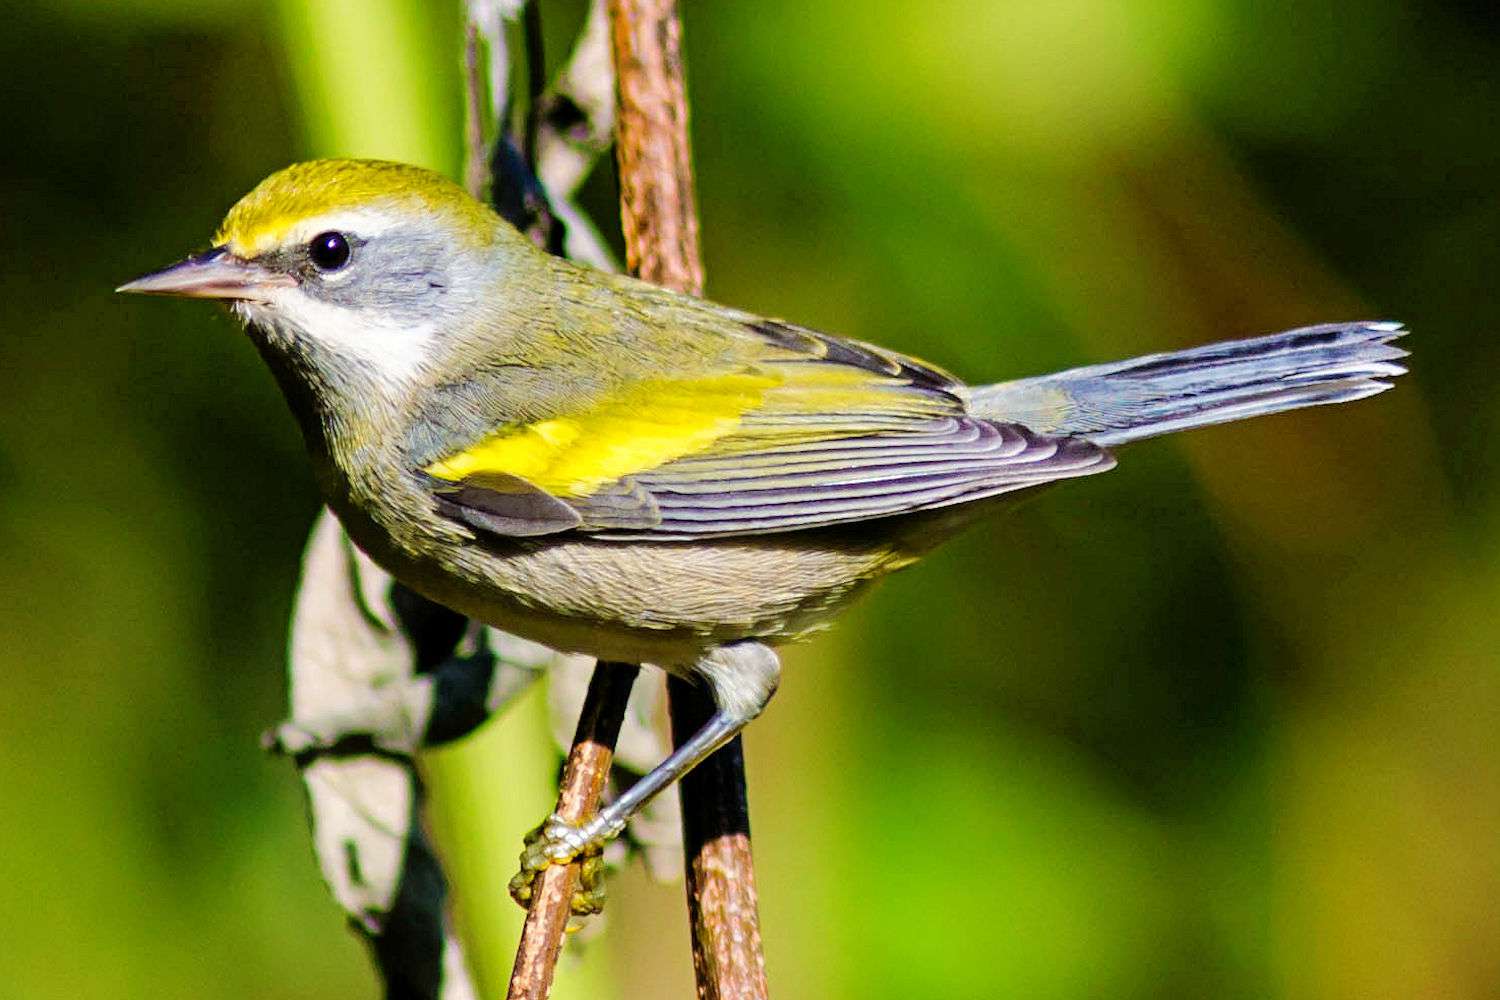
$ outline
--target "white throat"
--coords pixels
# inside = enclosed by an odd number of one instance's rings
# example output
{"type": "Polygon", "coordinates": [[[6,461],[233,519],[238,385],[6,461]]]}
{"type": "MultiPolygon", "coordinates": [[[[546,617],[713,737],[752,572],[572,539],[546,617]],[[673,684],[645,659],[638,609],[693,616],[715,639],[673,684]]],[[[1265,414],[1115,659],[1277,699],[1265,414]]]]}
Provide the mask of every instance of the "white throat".
{"type": "Polygon", "coordinates": [[[421,378],[431,360],[435,325],[431,322],[409,325],[396,322],[376,309],[347,307],[317,300],[294,288],[280,290],[266,303],[245,302],[239,304],[242,318],[267,328],[279,331],[280,336],[308,340],[319,352],[358,368],[393,387],[406,386],[421,378]]]}

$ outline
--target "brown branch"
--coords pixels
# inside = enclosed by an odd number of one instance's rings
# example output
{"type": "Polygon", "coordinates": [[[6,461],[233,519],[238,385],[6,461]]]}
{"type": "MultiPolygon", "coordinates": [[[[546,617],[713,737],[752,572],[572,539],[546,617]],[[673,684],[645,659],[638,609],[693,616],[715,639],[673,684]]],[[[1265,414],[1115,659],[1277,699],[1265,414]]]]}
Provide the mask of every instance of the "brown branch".
{"type": "Polygon", "coordinates": [[[645,281],[690,294],[701,295],[704,284],[687,126],[687,106],[681,56],[681,28],[673,0],[610,0],[609,9],[618,85],[618,139],[616,148],[628,269],[645,281]]]}
{"type": "MultiPolygon", "coordinates": [[[[691,164],[680,24],[674,0],[608,0],[618,86],[618,137],[616,149],[628,267],[642,279],[685,293],[702,294],[704,282],[691,164]]],[[[685,777],[681,784],[688,896],[698,997],[704,1000],[756,1000],[767,995],[750,840],[742,746],[738,736],[685,777]]],[[[674,740],[679,744],[705,723],[715,708],[704,690],[674,678],[668,685],[674,740]]]]}
{"type": "MultiPolygon", "coordinates": [[[[560,787],[556,814],[565,821],[577,824],[594,814],[610,771],[613,751],[625,713],[631,687],[639,670],[636,665],[602,662],[595,667],[560,787]]],[[[533,895],[516,955],[507,995],[508,1000],[544,1000],[548,996],[571,910],[572,897],[578,885],[580,863],[550,866],[538,874],[532,888],[533,895]]]]}

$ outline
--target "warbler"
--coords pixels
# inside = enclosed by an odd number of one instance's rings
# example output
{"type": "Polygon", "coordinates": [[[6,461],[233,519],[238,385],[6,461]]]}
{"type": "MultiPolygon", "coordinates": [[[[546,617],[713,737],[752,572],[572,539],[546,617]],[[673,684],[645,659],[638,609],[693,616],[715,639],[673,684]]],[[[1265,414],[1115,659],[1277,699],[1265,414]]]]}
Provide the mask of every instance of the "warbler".
{"type": "Polygon", "coordinates": [[[589,269],[545,253],[440,174],[400,163],[320,159],[272,174],[231,209],[206,251],[120,287],[120,291],[224,300],[244,324],[298,419],[322,494],[359,547],[406,585],[468,616],[566,652],[656,666],[706,683],[718,707],[710,722],[621,797],[579,826],[552,819],[522,860],[528,872],[572,858],[617,834],[630,814],[744,727],[767,705],[781,672],[774,647],[817,631],[876,579],[903,567],[1016,493],[1113,468],[1112,447],[1163,433],[1373,395],[1402,373],[1401,323],[1334,323],[979,387],[912,357],[589,269]]]}

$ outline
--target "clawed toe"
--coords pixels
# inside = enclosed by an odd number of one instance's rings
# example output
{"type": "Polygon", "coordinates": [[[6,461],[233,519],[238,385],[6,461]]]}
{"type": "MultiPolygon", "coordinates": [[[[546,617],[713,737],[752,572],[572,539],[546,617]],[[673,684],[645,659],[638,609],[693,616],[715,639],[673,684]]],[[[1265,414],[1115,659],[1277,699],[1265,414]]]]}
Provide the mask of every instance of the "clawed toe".
{"type": "Polygon", "coordinates": [[[520,858],[520,869],[509,883],[510,896],[521,906],[530,907],[537,878],[548,866],[568,864],[580,859],[580,879],[570,900],[570,910],[574,915],[585,916],[601,912],[606,898],[602,852],[603,838],[592,836],[586,827],[570,823],[555,814],[526,835],[520,858]]]}

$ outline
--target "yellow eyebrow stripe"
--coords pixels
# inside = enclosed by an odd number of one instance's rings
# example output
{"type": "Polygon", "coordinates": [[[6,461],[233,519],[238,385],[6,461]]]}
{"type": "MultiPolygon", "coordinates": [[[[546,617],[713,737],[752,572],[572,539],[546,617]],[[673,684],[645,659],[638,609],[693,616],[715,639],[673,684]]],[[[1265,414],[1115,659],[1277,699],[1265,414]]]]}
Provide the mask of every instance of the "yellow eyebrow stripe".
{"type": "Polygon", "coordinates": [[[479,473],[503,473],[521,478],[559,497],[581,497],[606,484],[701,450],[739,427],[741,416],[760,405],[766,392],[782,381],[771,374],[737,373],[690,381],[652,380],[636,384],[581,413],[505,429],[490,438],[427,467],[425,471],[436,478],[455,482],[479,473]]]}

